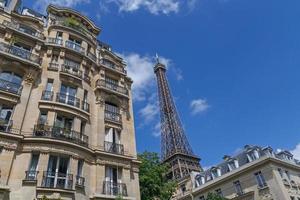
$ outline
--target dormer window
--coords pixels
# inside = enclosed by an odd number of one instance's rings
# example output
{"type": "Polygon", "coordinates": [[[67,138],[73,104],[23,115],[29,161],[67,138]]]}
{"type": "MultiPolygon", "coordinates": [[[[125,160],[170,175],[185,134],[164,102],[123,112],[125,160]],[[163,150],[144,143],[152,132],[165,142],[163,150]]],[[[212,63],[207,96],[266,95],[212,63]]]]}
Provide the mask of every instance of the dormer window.
{"type": "Polygon", "coordinates": [[[251,162],[257,159],[259,159],[259,154],[257,150],[255,149],[251,151],[247,154],[248,161],[251,162]]]}
{"type": "Polygon", "coordinates": [[[201,175],[197,175],[199,176],[196,176],[195,181],[195,186],[196,188],[200,186],[201,185],[205,184],[205,177],[201,175]]]}
{"type": "Polygon", "coordinates": [[[239,163],[238,160],[234,159],[234,160],[229,161],[228,165],[229,171],[231,171],[238,168],[239,167],[239,163]]]}
{"type": "Polygon", "coordinates": [[[221,169],[219,168],[214,168],[211,170],[212,178],[214,179],[220,176],[221,176],[221,169]]]}

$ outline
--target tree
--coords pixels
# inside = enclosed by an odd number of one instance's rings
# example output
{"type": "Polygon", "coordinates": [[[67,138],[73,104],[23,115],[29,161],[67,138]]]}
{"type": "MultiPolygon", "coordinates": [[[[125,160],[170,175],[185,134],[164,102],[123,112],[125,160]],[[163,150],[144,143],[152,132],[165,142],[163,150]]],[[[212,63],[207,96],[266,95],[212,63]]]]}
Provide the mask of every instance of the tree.
{"type": "Polygon", "coordinates": [[[158,154],[153,152],[145,152],[137,156],[142,163],[140,167],[140,174],[139,172],[140,178],[141,198],[144,200],[169,200],[174,192],[176,187],[176,183],[172,181],[168,181],[164,175],[165,174],[166,174],[168,168],[165,164],[161,164],[158,154]]]}
{"type": "Polygon", "coordinates": [[[226,198],[222,197],[219,195],[215,193],[209,193],[207,197],[207,200],[228,200],[226,198]]]}

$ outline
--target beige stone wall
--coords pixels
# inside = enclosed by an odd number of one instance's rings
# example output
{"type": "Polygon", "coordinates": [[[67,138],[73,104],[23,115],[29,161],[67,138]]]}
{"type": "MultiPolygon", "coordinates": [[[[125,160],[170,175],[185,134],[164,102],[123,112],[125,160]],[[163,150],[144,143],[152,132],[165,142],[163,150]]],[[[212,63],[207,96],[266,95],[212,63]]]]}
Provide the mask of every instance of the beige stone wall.
{"type": "MultiPolygon", "coordinates": [[[[90,46],[90,52],[95,52],[97,42],[89,39],[83,34],[64,26],[55,26],[50,24],[45,28],[41,27],[42,22],[33,18],[9,14],[0,10],[0,22],[13,20],[31,27],[44,33],[45,39],[41,40],[5,26],[0,26],[0,41],[8,45],[13,41],[17,41],[32,47],[32,53],[38,54],[42,60],[41,64],[35,64],[30,61],[10,52],[0,51],[0,73],[4,71],[14,72],[22,77],[22,92],[18,95],[0,88],[0,105],[9,105],[13,107],[13,112],[11,117],[12,125],[9,130],[0,130],[0,147],[4,149],[0,154],[0,168],[1,172],[0,183],[0,199],[19,200],[40,198],[44,195],[51,199],[56,199],[60,197],[64,199],[113,199],[115,195],[103,194],[103,181],[105,181],[105,168],[109,166],[118,167],[122,172],[121,180],[127,187],[128,199],[140,200],[138,169],[134,124],[134,115],[132,107],[131,86],[131,80],[127,75],[115,69],[110,69],[98,62],[94,62],[88,57],[64,46],[70,36],[82,41],[81,46],[86,49],[90,46]],[[52,136],[44,137],[36,136],[33,129],[38,122],[41,111],[47,111],[47,126],[53,126],[58,114],[74,119],[72,130],[80,132],[81,123],[86,122],[84,134],[88,136],[88,145],[79,144],[69,139],[56,138],[52,136]],[[73,175],[73,184],[70,190],[43,187],[44,173],[48,168],[48,163],[50,155],[69,157],[68,173],[73,175]],[[62,65],[66,58],[80,63],[80,69],[83,73],[89,73],[90,83],[82,78],[77,78],[72,75],[49,69],[53,54],[58,55],[58,64],[62,65]],[[121,155],[111,152],[105,152],[104,148],[105,134],[105,127],[114,127],[121,130],[121,143],[124,147],[125,154],[121,155]],[[61,84],[66,84],[77,88],[76,97],[80,99],[80,108],[62,103],[56,102],[56,93],[60,93],[61,84]],[[121,111],[122,123],[108,122],[104,117],[104,102],[112,99],[117,102],[121,111]],[[115,78],[120,86],[129,88],[129,95],[120,94],[114,90],[98,87],[96,83],[98,79],[105,79],[106,76],[115,78]],[[27,181],[24,173],[29,170],[32,153],[39,153],[39,159],[37,169],[38,173],[34,181],[27,181]],[[53,91],[54,97],[52,101],[46,101],[41,99],[44,90],[49,79],[53,79],[53,91]],[[76,181],[78,159],[84,160],[82,173],[85,180],[84,187],[76,187],[76,181]],[[55,37],[58,31],[63,33],[63,45],[59,46],[47,43],[48,38],[55,37]],[[84,90],[88,91],[87,100],[90,106],[90,112],[84,112],[81,106],[84,95],[84,90]]],[[[103,48],[100,52],[102,57],[106,57],[121,68],[120,59],[103,48]]],[[[86,20],[70,10],[57,10],[62,15],[73,15],[79,20],[86,20]]]]}

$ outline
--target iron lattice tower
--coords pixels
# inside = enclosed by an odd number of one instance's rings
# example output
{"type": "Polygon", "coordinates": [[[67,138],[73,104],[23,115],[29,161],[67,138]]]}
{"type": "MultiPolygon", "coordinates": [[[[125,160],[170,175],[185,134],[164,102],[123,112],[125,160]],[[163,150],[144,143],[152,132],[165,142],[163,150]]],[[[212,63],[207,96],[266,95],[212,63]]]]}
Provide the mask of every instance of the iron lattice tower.
{"type": "Polygon", "coordinates": [[[166,67],[158,61],[154,69],[157,78],[158,88],[159,103],[160,107],[161,125],[161,156],[163,162],[169,164],[169,170],[167,175],[168,179],[179,180],[189,175],[193,171],[203,171],[199,163],[200,159],[196,156],[194,154],[183,129],[171,92],[166,76],[166,67]]]}

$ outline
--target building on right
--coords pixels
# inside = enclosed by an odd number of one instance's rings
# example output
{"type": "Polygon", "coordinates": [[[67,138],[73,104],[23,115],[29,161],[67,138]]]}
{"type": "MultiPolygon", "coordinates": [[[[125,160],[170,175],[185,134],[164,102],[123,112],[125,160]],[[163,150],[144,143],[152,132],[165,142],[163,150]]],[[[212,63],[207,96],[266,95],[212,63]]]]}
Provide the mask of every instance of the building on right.
{"type": "Polygon", "coordinates": [[[286,151],[274,152],[271,147],[265,147],[246,145],[241,152],[234,156],[224,156],[224,161],[220,164],[213,166],[206,170],[198,173],[196,172],[191,173],[190,176],[179,182],[179,186],[172,199],[183,200],[206,200],[208,193],[215,193],[230,200],[300,200],[300,161],[296,160],[290,152],[286,151]]]}

